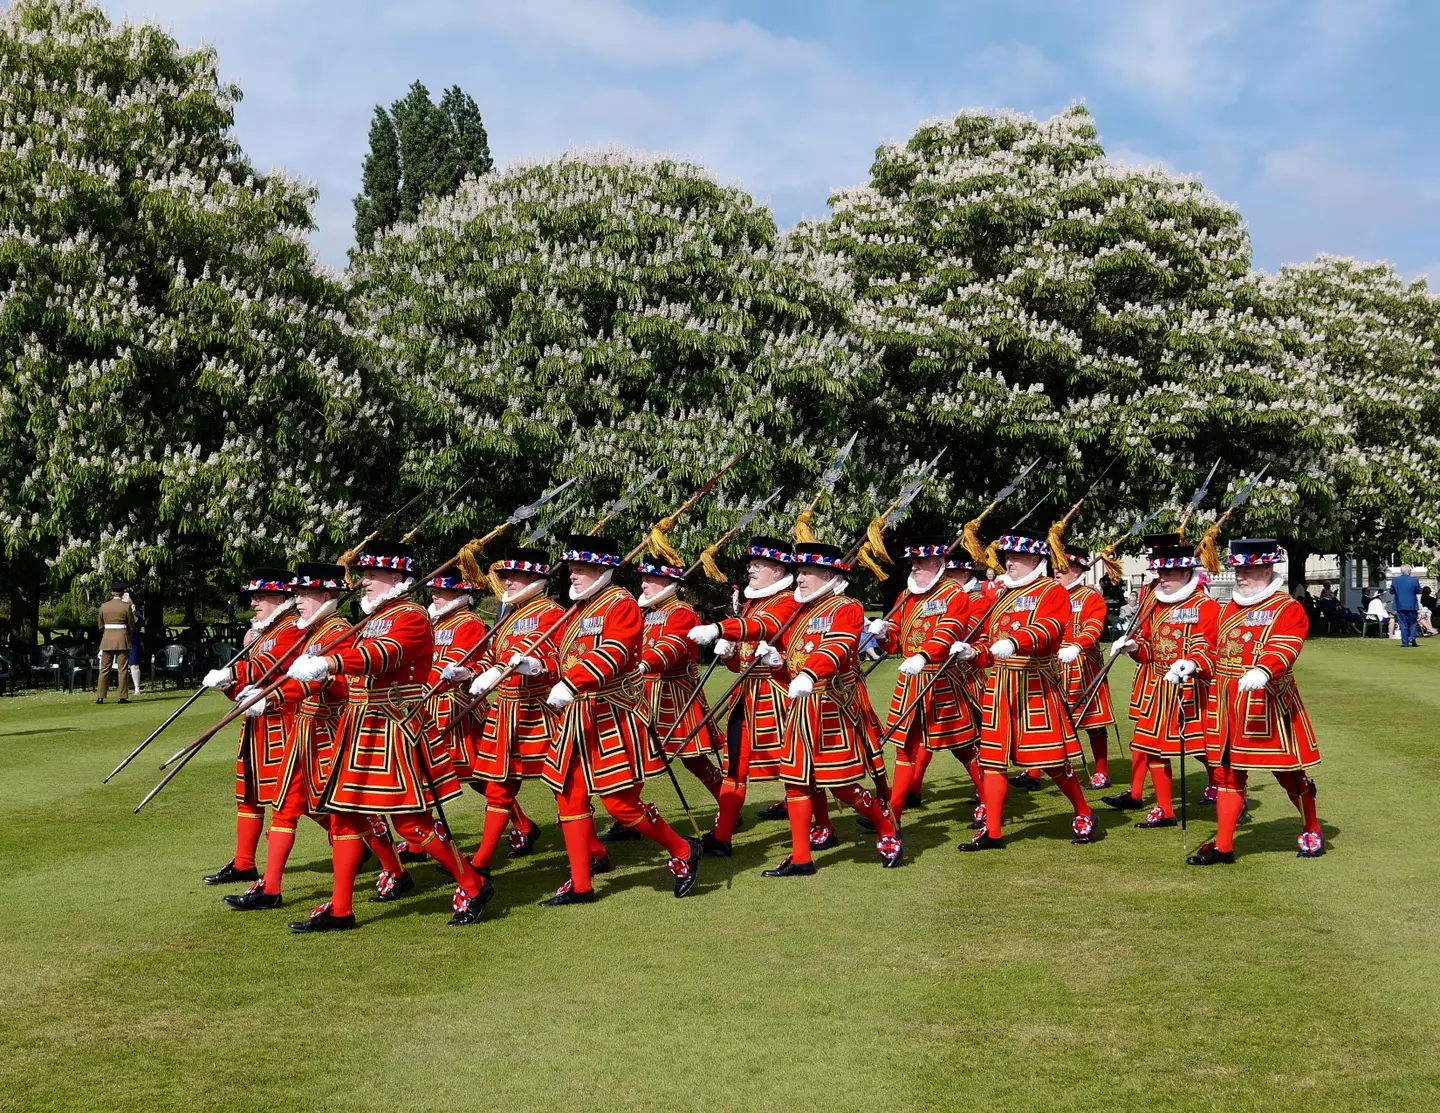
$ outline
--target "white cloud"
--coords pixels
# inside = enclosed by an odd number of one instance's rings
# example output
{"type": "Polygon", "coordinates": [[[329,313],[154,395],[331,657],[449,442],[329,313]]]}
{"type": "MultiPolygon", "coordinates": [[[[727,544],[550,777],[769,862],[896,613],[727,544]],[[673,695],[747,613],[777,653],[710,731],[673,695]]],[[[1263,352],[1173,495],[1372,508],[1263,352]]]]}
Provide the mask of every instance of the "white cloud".
{"type": "Polygon", "coordinates": [[[1205,2],[1198,0],[1134,0],[1116,13],[1097,42],[1095,58],[1125,85],[1172,105],[1201,95],[1208,99],[1232,97],[1241,84],[1241,72],[1227,42],[1238,24],[1242,7],[1236,0],[1205,2]]]}
{"type": "Polygon", "coordinates": [[[1326,217],[1364,218],[1367,222],[1400,225],[1440,219],[1440,192],[1411,184],[1391,171],[1380,171],[1364,154],[1338,152],[1311,140],[1269,152],[1262,158],[1261,184],[1326,217]]]}

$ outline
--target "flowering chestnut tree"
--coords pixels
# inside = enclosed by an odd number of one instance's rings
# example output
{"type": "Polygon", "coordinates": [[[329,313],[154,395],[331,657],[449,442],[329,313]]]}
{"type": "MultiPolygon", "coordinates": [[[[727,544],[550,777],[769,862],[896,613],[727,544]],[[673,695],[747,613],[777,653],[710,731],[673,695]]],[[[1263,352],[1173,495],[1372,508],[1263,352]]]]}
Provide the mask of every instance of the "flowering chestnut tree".
{"type": "Polygon", "coordinates": [[[868,184],[838,191],[816,233],[825,247],[845,257],[856,285],[855,322],[884,354],[875,439],[896,446],[953,446],[953,473],[938,499],[961,517],[1010,476],[1018,461],[1040,456],[1032,487],[1060,492],[1048,520],[1120,456],[1076,531],[1105,537],[1130,516],[1189,493],[1218,454],[1225,459],[1218,486],[1239,483],[1268,463],[1273,470],[1250,510],[1247,529],[1328,515],[1333,503],[1332,463],[1345,437],[1340,408],[1326,399],[1307,344],[1268,300],[1265,284],[1251,276],[1249,239],[1235,210],[1194,182],[1158,168],[1136,168],[1109,161],[1083,106],[1042,121],[1012,112],[971,112],[926,122],[906,142],[879,148],[868,184]]]}
{"type": "Polygon", "coordinates": [[[13,574],[20,578],[82,585],[117,575],[174,585],[192,569],[217,570],[226,583],[244,563],[340,548],[361,519],[357,491],[389,420],[387,407],[370,397],[344,325],[343,287],[316,267],[306,242],[315,190],[280,175],[256,173],[230,134],[238,88],[220,83],[212,49],[183,49],[155,25],[113,25],[98,8],[80,0],[15,0],[0,16],[0,426],[0,529],[13,574]]]}
{"type": "MultiPolygon", "coordinates": [[[[657,465],[667,471],[638,501],[622,533],[665,512],[737,452],[748,452],[721,492],[689,514],[676,536],[704,541],[734,520],[734,507],[782,482],[799,497],[877,389],[877,353],[848,327],[852,291],[845,269],[807,237],[780,235],[768,210],[694,166],[619,148],[577,151],[470,180],[453,197],[427,202],[419,219],[378,235],[373,251],[356,257],[351,270],[353,312],[374,365],[385,368],[408,403],[401,478],[406,487],[442,493],[473,474],[485,480],[460,500],[438,530],[478,530],[556,479],[578,476],[584,498],[571,524],[584,529],[601,507],[657,465]]],[[[836,531],[855,530],[870,507],[862,493],[896,466],[870,463],[859,449],[837,500],[836,531]]]]}

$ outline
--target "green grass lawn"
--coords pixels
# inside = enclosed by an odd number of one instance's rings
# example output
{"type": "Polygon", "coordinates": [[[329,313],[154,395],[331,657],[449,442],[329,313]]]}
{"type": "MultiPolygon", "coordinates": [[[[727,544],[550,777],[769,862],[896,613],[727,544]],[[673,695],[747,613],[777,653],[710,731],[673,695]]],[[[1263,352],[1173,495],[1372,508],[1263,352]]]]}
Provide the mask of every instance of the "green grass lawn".
{"type": "MultiPolygon", "coordinates": [[[[1312,641],[1301,660],[1301,685],[1321,736],[1320,807],[1332,853],[1312,862],[1294,857],[1298,818],[1274,781],[1258,778],[1235,867],[1185,867],[1179,831],[1133,831],[1134,814],[1103,812],[1104,840],[1088,848],[1069,845],[1067,811],[1054,788],[1014,802],[1006,851],[963,857],[953,847],[969,833],[968,781],[943,754],[932,767],[924,808],[908,816],[905,868],[886,872],[850,816],[838,821],[843,847],[820,854],[814,879],[761,879],[789,846],[785,824],[746,822],[731,861],[707,860],[695,896],[676,902],[658,848],[625,842],[594,906],[549,910],[535,906],[565,875],[552,802],[538,785],[523,800],[547,829],[539,854],[501,867],[485,924],[447,929],[451,884],[429,865],[416,868],[421,891],[395,906],[357,904],[362,929],[342,936],[290,937],[284,927],[328,894],[328,849],[318,827],[302,826],[281,912],[233,914],[199,877],[228,860],[233,843],[232,746],[218,740],[138,818],[130,810],[158,776],[150,753],[106,787],[100,778],[182,698],[172,691],[98,709],[84,695],[32,694],[0,701],[0,1110],[575,1110],[983,1110],[1403,1111],[1440,1109],[1440,889],[1435,880],[1440,646],[1404,655],[1391,642],[1312,641]]],[[[153,749],[169,754],[221,711],[220,697],[209,697],[153,749]]],[[[482,809],[473,793],[449,809],[466,849],[473,849],[482,809]]],[[[1191,849],[1214,829],[1208,808],[1192,807],[1191,849]]],[[[668,783],[651,794],[678,827],[681,819],[668,783]]],[[[751,794],[761,804],[779,794],[768,784],[751,794]]]]}

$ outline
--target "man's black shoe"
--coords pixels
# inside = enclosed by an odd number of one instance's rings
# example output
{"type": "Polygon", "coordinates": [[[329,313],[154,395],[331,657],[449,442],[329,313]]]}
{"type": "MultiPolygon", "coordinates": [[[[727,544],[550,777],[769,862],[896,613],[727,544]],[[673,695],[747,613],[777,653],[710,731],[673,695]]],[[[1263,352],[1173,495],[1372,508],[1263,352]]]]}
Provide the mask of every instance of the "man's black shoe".
{"type": "Polygon", "coordinates": [[[788,855],[779,866],[762,872],[763,877],[782,877],[813,876],[816,872],[816,868],[813,862],[796,864],[792,860],[788,855]]]}
{"type": "Polygon", "coordinates": [[[353,913],[343,916],[332,915],[330,901],[315,909],[306,921],[292,922],[289,926],[292,933],[303,934],[351,930],[355,929],[356,921],[353,913]]]}
{"type": "Polygon", "coordinates": [[[368,899],[371,903],[388,903],[397,901],[415,889],[415,882],[408,871],[400,873],[397,878],[383,871],[377,882],[377,892],[368,899]]]}
{"type": "Polygon", "coordinates": [[[606,843],[637,840],[643,837],[639,834],[615,820],[606,831],[598,836],[599,840],[606,843]]]}
{"type": "Polygon", "coordinates": [[[996,838],[989,836],[987,831],[982,831],[968,842],[963,842],[958,845],[958,850],[962,852],[975,852],[996,849],[1003,849],[1005,844],[1003,836],[996,838]]]}
{"type": "Polygon", "coordinates": [[[591,856],[589,865],[591,875],[610,873],[615,868],[612,860],[608,854],[597,856],[591,856]]]}
{"type": "Polygon", "coordinates": [[[703,856],[703,848],[700,840],[688,838],[689,855],[684,859],[670,858],[669,867],[675,878],[673,895],[677,898],[682,898],[692,891],[698,879],[698,868],[703,856]]]}
{"type": "Polygon", "coordinates": [[[1205,842],[1198,848],[1196,853],[1189,856],[1186,860],[1188,864],[1196,866],[1208,866],[1216,864],[1233,864],[1235,859],[1233,851],[1226,852],[1218,850],[1213,842],[1205,842]]]}
{"type": "Polygon", "coordinates": [[[1024,772],[1008,777],[1008,782],[1011,786],[1030,791],[1036,791],[1044,786],[1043,778],[1033,777],[1024,772]]]}
{"type": "Polygon", "coordinates": [[[472,897],[467,897],[462,890],[457,891],[452,905],[454,913],[446,926],[466,926],[479,922],[485,907],[494,896],[494,888],[490,881],[482,878],[482,887],[480,893],[472,897]]]}
{"type": "Polygon", "coordinates": [[[1137,810],[1144,807],[1144,801],[1133,796],[1128,791],[1101,797],[1101,802],[1118,810],[1137,810]]]}
{"type": "Polygon", "coordinates": [[[541,834],[541,826],[532,822],[529,832],[522,833],[512,830],[510,837],[510,848],[508,854],[508,858],[518,858],[530,855],[541,834]]]}
{"type": "Polygon", "coordinates": [[[258,870],[253,866],[247,869],[237,869],[233,860],[214,873],[203,877],[204,883],[213,885],[226,884],[259,880],[258,870]]]}
{"type": "Polygon", "coordinates": [[[760,820],[784,820],[788,818],[788,809],[786,800],[782,799],[757,811],[756,818],[760,820]]]}
{"type": "Polygon", "coordinates": [[[282,894],[270,894],[265,891],[262,882],[256,884],[241,894],[225,895],[222,899],[230,908],[241,911],[276,909],[282,906],[282,894]]]}
{"type": "Polygon", "coordinates": [[[876,829],[875,824],[867,816],[861,815],[856,815],[856,821],[858,826],[867,831],[874,832],[876,829]]]}
{"type": "Polygon", "coordinates": [[[596,901],[596,895],[593,890],[580,891],[574,890],[572,882],[567,881],[552,897],[540,902],[541,907],[555,907],[574,904],[592,903],[596,901]]]}
{"type": "Polygon", "coordinates": [[[701,844],[704,852],[713,856],[721,858],[730,858],[733,853],[732,842],[721,840],[711,832],[707,832],[702,835],[701,844]]]}
{"type": "Polygon", "coordinates": [[[919,792],[910,791],[905,793],[904,800],[904,806],[908,808],[917,808],[923,806],[923,795],[919,792]]]}

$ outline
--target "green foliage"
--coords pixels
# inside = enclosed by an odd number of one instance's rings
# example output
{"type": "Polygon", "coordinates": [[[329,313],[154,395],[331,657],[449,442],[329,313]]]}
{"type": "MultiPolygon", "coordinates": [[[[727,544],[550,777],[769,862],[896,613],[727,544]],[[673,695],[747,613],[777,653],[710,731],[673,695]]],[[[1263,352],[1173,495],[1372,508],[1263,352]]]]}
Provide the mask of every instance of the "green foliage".
{"type": "Polygon", "coordinates": [[[388,113],[377,105],[370,133],[370,150],[365,159],[362,177],[363,192],[354,199],[357,251],[369,249],[376,235],[400,221],[414,221],[427,198],[453,195],[466,176],[487,174],[493,167],[486,132],[476,102],[456,85],[445,91],[437,107],[423,84],[416,80],[405,97],[395,101],[388,113]]]}
{"type": "Polygon", "coordinates": [[[17,0],[0,17],[0,300],[0,524],[6,553],[40,555],[52,563],[52,579],[168,579],[218,568],[225,574],[262,556],[331,549],[353,532],[360,514],[350,488],[366,479],[375,438],[364,433],[386,422],[344,329],[344,290],[314,264],[307,245],[313,191],[279,175],[258,175],[230,135],[237,88],[220,84],[212,49],[184,50],[154,25],[112,25],[97,8],[74,0],[17,0]]]}

